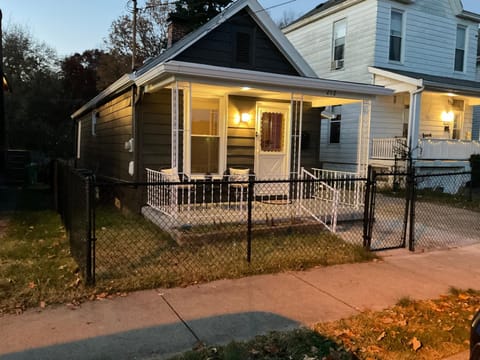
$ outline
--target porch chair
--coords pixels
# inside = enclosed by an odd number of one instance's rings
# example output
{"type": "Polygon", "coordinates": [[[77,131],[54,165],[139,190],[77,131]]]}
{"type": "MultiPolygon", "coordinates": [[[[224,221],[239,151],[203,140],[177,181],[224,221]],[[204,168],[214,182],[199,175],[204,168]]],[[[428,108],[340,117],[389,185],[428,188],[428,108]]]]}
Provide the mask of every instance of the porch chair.
{"type": "MultiPolygon", "coordinates": [[[[159,169],[162,176],[162,180],[169,183],[175,183],[168,186],[168,191],[170,198],[170,204],[174,210],[178,210],[180,205],[184,204],[185,202],[181,200],[185,200],[185,192],[187,196],[187,205],[190,209],[191,201],[191,194],[194,189],[194,184],[182,184],[182,181],[178,173],[177,168],[168,168],[166,169],[159,169]],[[178,198],[180,193],[180,199],[178,198]]],[[[188,181],[189,181],[188,176],[184,175],[188,181]]]]}
{"type": "Polygon", "coordinates": [[[228,199],[229,209],[231,202],[233,193],[235,201],[239,206],[239,209],[242,210],[244,202],[244,197],[249,196],[247,195],[248,189],[248,183],[250,176],[255,176],[251,173],[249,168],[229,168],[228,177],[228,199]],[[240,183],[230,183],[232,182],[242,182],[240,183]]]}

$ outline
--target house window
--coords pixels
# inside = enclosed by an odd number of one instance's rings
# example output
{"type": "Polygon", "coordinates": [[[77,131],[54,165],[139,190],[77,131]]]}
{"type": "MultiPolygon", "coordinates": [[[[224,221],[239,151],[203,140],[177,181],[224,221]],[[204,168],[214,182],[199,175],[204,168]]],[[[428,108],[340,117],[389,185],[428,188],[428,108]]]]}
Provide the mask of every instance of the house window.
{"type": "Polygon", "coordinates": [[[454,67],[455,71],[458,71],[463,72],[464,70],[465,52],[466,38],[466,28],[462,26],[458,26],[457,29],[456,45],[455,52],[455,63],[454,67]]]}
{"type": "Polygon", "coordinates": [[[402,55],[402,51],[403,43],[402,39],[403,33],[403,13],[396,10],[392,10],[391,14],[390,33],[390,43],[389,56],[389,60],[394,61],[401,61],[402,55]]]}
{"type": "Polygon", "coordinates": [[[219,112],[220,104],[219,99],[196,98],[192,98],[191,115],[191,173],[196,174],[219,174],[219,168],[220,134],[219,127],[219,112]]]}
{"type": "Polygon", "coordinates": [[[345,41],[346,37],[346,19],[342,19],[342,20],[335,22],[333,28],[333,43],[332,47],[333,51],[331,69],[333,70],[342,69],[344,66],[345,41]]]}
{"type": "Polygon", "coordinates": [[[332,106],[331,111],[335,116],[331,119],[330,120],[330,142],[331,144],[340,143],[341,121],[341,106],[332,106]]]}

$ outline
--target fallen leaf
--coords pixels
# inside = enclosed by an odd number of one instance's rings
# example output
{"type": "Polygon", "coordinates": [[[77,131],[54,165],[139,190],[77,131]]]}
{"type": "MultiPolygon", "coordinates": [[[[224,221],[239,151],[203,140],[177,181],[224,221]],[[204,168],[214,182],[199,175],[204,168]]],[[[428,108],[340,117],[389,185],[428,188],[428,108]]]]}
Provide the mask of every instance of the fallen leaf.
{"type": "Polygon", "coordinates": [[[377,339],[377,341],[380,341],[386,337],[386,333],[385,331],[381,333],[377,339]]]}
{"type": "Polygon", "coordinates": [[[398,322],[398,325],[401,326],[406,326],[407,324],[407,320],[402,320],[398,322]]]}
{"type": "Polygon", "coordinates": [[[44,301],[40,301],[40,308],[44,309],[46,306],[46,302],[44,301]]]}
{"type": "Polygon", "coordinates": [[[422,343],[415,337],[408,343],[411,344],[414,351],[418,351],[422,346],[422,343]]]}
{"type": "Polygon", "coordinates": [[[28,286],[30,289],[34,289],[36,286],[36,284],[32,281],[33,282],[29,282],[28,286]]]}
{"type": "Polygon", "coordinates": [[[466,300],[470,299],[470,296],[466,294],[459,294],[458,297],[460,300],[466,300]]]}
{"type": "Polygon", "coordinates": [[[393,319],[389,318],[383,318],[382,321],[384,324],[391,324],[395,321],[393,319]]]}

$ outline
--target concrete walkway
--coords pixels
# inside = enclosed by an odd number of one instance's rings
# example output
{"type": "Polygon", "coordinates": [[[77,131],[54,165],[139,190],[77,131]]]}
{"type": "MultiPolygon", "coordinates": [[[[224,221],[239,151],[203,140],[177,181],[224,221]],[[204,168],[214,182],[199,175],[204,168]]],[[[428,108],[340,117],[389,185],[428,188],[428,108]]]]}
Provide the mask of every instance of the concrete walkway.
{"type": "MultiPolygon", "coordinates": [[[[435,298],[448,292],[450,287],[480,289],[480,244],[468,247],[418,254],[411,254],[402,250],[386,253],[383,261],[319,268],[304,272],[291,272],[275,275],[258,276],[234,280],[224,280],[187,288],[161,289],[133,293],[125,297],[84,303],[74,311],[65,306],[29,311],[19,316],[11,315],[0,317],[0,359],[162,359],[191,348],[200,342],[210,345],[245,339],[273,330],[284,330],[347,317],[368,309],[379,310],[395,304],[400,298],[407,296],[417,299],[435,298]]],[[[458,359],[466,358],[466,353],[458,359]]]]}

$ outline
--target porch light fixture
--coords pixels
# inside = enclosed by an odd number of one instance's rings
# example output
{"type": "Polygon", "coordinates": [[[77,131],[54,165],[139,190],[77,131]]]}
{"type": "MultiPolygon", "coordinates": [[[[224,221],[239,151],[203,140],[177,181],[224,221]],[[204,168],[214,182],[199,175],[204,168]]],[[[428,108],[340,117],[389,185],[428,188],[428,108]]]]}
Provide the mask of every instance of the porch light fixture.
{"type": "Polygon", "coordinates": [[[249,123],[251,119],[251,115],[248,113],[242,113],[240,119],[241,122],[244,123],[249,123]]]}
{"type": "Polygon", "coordinates": [[[441,114],[441,120],[444,122],[453,122],[454,120],[454,115],[453,111],[443,111],[441,114]]]}
{"type": "Polygon", "coordinates": [[[243,91],[247,91],[251,90],[251,88],[246,86],[244,87],[242,87],[241,90],[243,91]]]}

